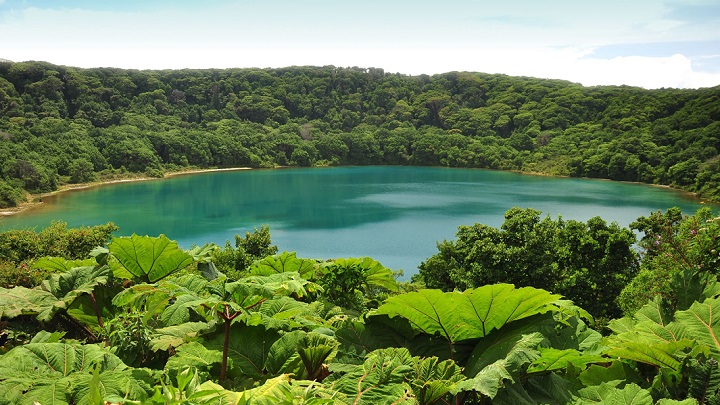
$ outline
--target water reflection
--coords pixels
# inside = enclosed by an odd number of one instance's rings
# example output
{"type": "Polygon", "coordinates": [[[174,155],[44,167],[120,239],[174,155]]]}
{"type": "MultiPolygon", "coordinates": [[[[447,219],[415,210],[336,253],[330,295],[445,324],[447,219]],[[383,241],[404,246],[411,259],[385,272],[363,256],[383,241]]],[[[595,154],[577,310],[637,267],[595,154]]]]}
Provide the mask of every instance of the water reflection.
{"type": "Polygon", "coordinates": [[[407,274],[413,273],[420,262],[436,252],[436,241],[453,238],[458,225],[480,222],[493,226],[501,225],[505,211],[514,206],[535,208],[554,217],[583,220],[597,215],[625,226],[638,217],[660,209],[679,206],[686,212],[692,212],[701,206],[698,202],[666,189],[641,185],[577,179],[553,178],[480,170],[411,167],[347,167],[219,172],[180,176],[164,180],[124,183],[88,189],[81,192],[65,193],[48,199],[45,208],[0,220],[4,228],[46,226],[52,219],[61,219],[71,226],[101,224],[111,221],[120,226],[120,234],[166,234],[186,247],[207,242],[222,244],[263,224],[270,225],[273,240],[282,250],[297,251],[300,256],[325,258],[356,256],[370,256],[393,268],[403,268],[407,274]]]}

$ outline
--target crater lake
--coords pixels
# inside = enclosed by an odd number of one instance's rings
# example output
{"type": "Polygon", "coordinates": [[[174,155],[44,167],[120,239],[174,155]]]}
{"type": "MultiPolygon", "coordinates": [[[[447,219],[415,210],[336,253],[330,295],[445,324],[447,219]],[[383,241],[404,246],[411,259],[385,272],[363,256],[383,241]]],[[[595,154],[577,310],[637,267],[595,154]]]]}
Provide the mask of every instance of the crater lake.
{"type": "Polygon", "coordinates": [[[554,218],[585,220],[595,216],[627,226],[640,216],[648,216],[651,212],[677,206],[689,215],[703,205],[687,194],[665,188],[600,180],[546,177],[488,170],[421,167],[372,166],[319,168],[220,171],[175,176],[160,180],[125,182],[60,193],[46,197],[41,205],[11,216],[0,217],[0,229],[43,228],[55,219],[67,222],[70,227],[113,222],[120,227],[118,235],[166,235],[185,248],[210,242],[222,245],[264,224],[269,226],[273,242],[282,251],[296,251],[299,257],[326,258],[370,256],[389,268],[404,270],[406,278],[416,273],[419,264],[437,252],[436,242],[454,238],[458,226],[482,223],[497,227],[504,221],[504,213],[511,207],[534,208],[554,218]]]}

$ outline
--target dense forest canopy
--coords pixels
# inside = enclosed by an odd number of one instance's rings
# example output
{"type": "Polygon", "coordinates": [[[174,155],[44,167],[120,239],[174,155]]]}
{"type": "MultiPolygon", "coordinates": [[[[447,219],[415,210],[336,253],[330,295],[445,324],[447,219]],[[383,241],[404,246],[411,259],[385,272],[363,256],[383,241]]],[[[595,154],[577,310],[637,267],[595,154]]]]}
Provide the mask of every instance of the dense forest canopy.
{"type": "Polygon", "coordinates": [[[423,165],[485,168],[663,184],[685,189],[715,201],[720,200],[720,87],[695,90],[664,89],[652,90],[630,87],[586,87],[564,81],[462,72],[414,76],[387,73],[378,68],[292,67],[277,69],[229,69],[144,71],[107,68],[81,69],[40,62],[0,63],[0,207],[15,206],[26,194],[51,191],[64,183],[79,183],[132,173],[161,177],[165,170],[180,170],[185,167],[270,167],[278,165],[423,165]]]}

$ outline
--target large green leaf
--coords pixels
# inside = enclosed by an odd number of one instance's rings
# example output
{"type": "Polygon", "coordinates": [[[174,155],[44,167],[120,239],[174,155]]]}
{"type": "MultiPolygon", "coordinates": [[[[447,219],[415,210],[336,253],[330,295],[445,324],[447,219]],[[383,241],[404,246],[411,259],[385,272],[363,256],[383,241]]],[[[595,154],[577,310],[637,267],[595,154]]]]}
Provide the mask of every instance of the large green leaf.
{"type": "Polygon", "coordinates": [[[166,307],[160,316],[160,319],[164,325],[168,326],[179,325],[190,321],[190,312],[189,308],[196,306],[202,300],[194,294],[183,294],[174,298],[174,302],[166,307]]]}
{"type": "MultiPolygon", "coordinates": [[[[248,326],[238,323],[234,323],[231,328],[228,357],[232,360],[232,367],[229,367],[227,374],[233,377],[256,378],[262,378],[265,374],[266,363],[272,346],[280,337],[278,333],[272,330],[268,330],[262,326],[248,326]]],[[[208,342],[204,345],[209,349],[222,352],[224,341],[224,335],[219,335],[208,342]]]]}
{"type": "Polygon", "coordinates": [[[225,284],[225,289],[235,303],[239,304],[242,308],[248,308],[257,305],[274,296],[286,296],[293,295],[301,297],[307,294],[305,287],[309,282],[299,277],[298,273],[280,273],[267,276],[255,276],[247,277],[237,281],[225,284]]]}
{"type": "Polygon", "coordinates": [[[552,314],[536,314],[536,315],[514,322],[500,329],[494,330],[480,340],[474,347],[465,364],[465,374],[472,377],[478,373],[485,367],[499,360],[506,358],[510,350],[527,335],[535,334],[539,333],[542,334],[549,329],[553,330],[557,325],[552,314]]]}
{"type": "Polygon", "coordinates": [[[78,296],[87,293],[92,293],[98,285],[105,285],[112,277],[112,272],[109,266],[88,266],[84,267],[77,267],[63,273],[57,274],[53,274],[41,284],[44,289],[54,294],[57,298],[62,299],[68,304],[78,296]]]}
{"type": "Polygon", "coordinates": [[[306,334],[304,331],[293,331],[283,335],[271,345],[264,367],[270,375],[289,374],[293,374],[296,378],[300,378],[302,371],[301,359],[298,354],[298,349],[306,334]]]}
{"type": "Polygon", "coordinates": [[[388,403],[399,404],[409,404],[415,402],[410,400],[411,386],[406,382],[406,378],[413,373],[414,360],[407,349],[399,349],[391,348],[378,350],[369,354],[363,364],[355,367],[354,370],[344,375],[333,382],[332,388],[348,396],[349,403],[358,404],[384,404],[388,403]]]}
{"type": "Polygon", "coordinates": [[[458,383],[454,391],[455,393],[468,390],[477,391],[486,396],[493,398],[504,384],[506,380],[513,381],[517,379],[522,368],[539,358],[539,352],[537,347],[544,338],[539,332],[527,335],[523,335],[518,339],[513,341],[509,341],[512,345],[497,352],[505,353],[504,357],[493,362],[481,368],[477,365],[474,365],[473,369],[481,369],[475,374],[470,374],[470,379],[458,383]]]}
{"type": "Polygon", "coordinates": [[[450,360],[440,361],[437,357],[419,358],[415,357],[415,372],[414,378],[410,381],[415,396],[420,404],[433,404],[450,393],[455,388],[457,383],[465,379],[460,367],[450,360]]]}
{"type": "Polygon", "coordinates": [[[420,332],[432,335],[440,334],[451,342],[484,337],[494,329],[498,329],[511,322],[551,310],[551,303],[561,297],[542,290],[526,287],[518,289],[509,284],[496,284],[468,290],[462,293],[453,292],[445,293],[438,290],[423,290],[391,297],[377,310],[377,314],[386,314],[391,317],[398,316],[405,318],[420,332]]]}
{"type": "Polygon", "coordinates": [[[295,272],[305,279],[310,280],[314,278],[314,273],[317,267],[317,260],[297,258],[295,252],[284,252],[279,254],[268,256],[252,264],[249,270],[250,274],[264,276],[280,273],[289,272],[295,272]]]}
{"type": "Polygon", "coordinates": [[[65,303],[57,298],[52,293],[38,289],[30,289],[19,286],[11,289],[7,289],[0,287],[0,319],[5,318],[13,318],[22,315],[37,315],[38,319],[42,321],[49,321],[57,308],[65,308],[65,303]]]}
{"type": "Polygon", "coordinates": [[[165,370],[171,374],[188,367],[194,367],[199,370],[207,373],[215,366],[219,367],[222,361],[222,351],[212,350],[206,348],[198,342],[192,342],[183,345],[177,349],[176,354],[169,358],[165,366],[165,370]]]}
{"type": "Polygon", "coordinates": [[[130,237],[114,238],[108,246],[109,250],[116,259],[134,276],[148,282],[155,282],[193,263],[193,257],[178,247],[177,242],[169,240],[164,234],[158,237],[140,236],[134,234],[130,237]]]}
{"type": "Polygon", "coordinates": [[[676,322],[684,327],[683,333],[683,337],[690,339],[694,339],[699,343],[709,347],[715,357],[720,359],[720,299],[715,298],[708,299],[701,303],[697,302],[692,305],[688,310],[676,312],[675,316],[676,322]]]}
{"type": "Polygon", "coordinates": [[[720,367],[717,360],[713,359],[709,359],[705,361],[697,361],[694,365],[690,376],[688,394],[693,397],[700,400],[704,403],[720,402],[720,367]]]}
{"type": "Polygon", "coordinates": [[[92,295],[84,294],[74,299],[67,309],[67,314],[76,320],[85,325],[95,328],[99,328],[99,324],[96,310],[98,310],[102,319],[110,319],[114,317],[117,312],[117,308],[112,305],[112,299],[118,292],[122,290],[122,286],[115,286],[111,288],[103,285],[101,288],[95,288],[92,295]]]}
{"type": "Polygon", "coordinates": [[[610,321],[609,326],[615,333],[609,340],[611,345],[615,342],[622,342],[626,341],[635,342],[644,342],[650,344],[661,344],[680,340],[684,337],[690,339],[694,339],[694,337],[687,335],[687,331],[685,326],[675,321],[675,314],[672,313],[672,309],[661,297],[657,296],[645,305],[632,316],[610,321]]]}
{"type": "Polygon", "coordinates": [[[708,298],[717,297],[720,293],[720,283],[717,282],[717,276],[708,272],[701,272],[694,269],[685,269],[684,271],[677,273],[674,277],[672,284],[677,295],[677,301],[675,305],[678,310],[685,310],[691,307],[694,302],[702,302],[708,298]]]}
{"type": "Polygon", "coordinates": [[[64,377],[56,378],[35,378],[31,375],[16,375],[0,380],[0,390],[3,394],[0,398],[8,401],[7,404],[20,405],[34,405],[38,404],[59,405],[67,405],[71,402],[69,392],[71,382],[69,378],[64,377]]]}
{"type": "Polygon", "coordinates": [[[653,400],[649,392],[634,384],[628,384],[621,388],[616,387],[618,382],[613,383],[604,383],[598,386],[587,387],[579,390],[579,394],[575,399],[574,404],[580,405],[601,403],[611,405],[653,405],[653,400]]]}
{"type": "Polygon", "coordinates": [[[542,331],[549,342],[551,347],[558,349],[574,349],[579,350],[588,354],[601,354],[606,347],[602,344],[602,335],[598,332],[588,327],[580,318],[575,317],[568,319],[564,319],[551,325],[547,325],[542,331]]]}
{"type": "Polygon", "coordinates": [[[298,346],[298,354],[304,367],[303,372],[297,376],[303,379],[314,380],[323,378],[324,367],[325,363],[331,361],[337,352],[338,342],[325,335],[311,332],[304,335],[298,346]]]}
{"type": "Polygon", "coordinates": [[[0,358],[0,376],[10,376],[17,372],[24,372],[41,374],[66,376],[73,372],[88,371],[94,364],[102,364],[102,370],[122,369],[126,366],[116,357],[103,348],[97,345],[86,345],[59,343],[31,343],[15,348],[0,358]]]}
{"type": "Polygon", "coordinates": [[[59,273],[66,272],[78,267],[84,267],[88,266],[93,267],[97,264],[95,259],[88,259],[70,260],[60,257],[47,257],[40,258],[32,264],[32,268],[48,270],[55,273],[59,273]]]}
{"type": "Polygon", "coordinates": [[[682,365],[681,358],[677,356],[686,349],[690,349],[694,346],[694,342],[690,340],[684,339],[685,340],[649,344],[642,341],[628,341],[613,345],[606,353],[611,356],[631,360],[659,367],[666,367],[678,371],[682,365]]]}
{"type": "Polygon", "coordinates": [[[108,371],[97,374],[95,381],[91,374],[82,373],[75,376],[72,380],[72,392],[73,404],[82,405],[93,405],[97,404],[96,400],[93,396],[93,388],[101,398],[107,398],[112,396],[124,398],[141,402],[147,398],[151,392],[155,381],[149,370],[141,369],[127,369],[120,371],[108,371]]]}
{"type": "Polygon", "coordinates": [[[282,376],[265,381],[263,385],[241,392],[236,392],[225,390],[220,386],[209,381],[202,384],[199,391],[188,398],[194,403],[207,404],[238,405],[272,405],[292,403],[293,396],[292,387],[289,382],[288,376],[282,376]]]}
{"type": "Polygon", "coordinates": [[[59,343],[32,343],[15,348],[0,358],[0,392],[13,403],[22,404],[32,404],[36,402],[43,404],[88,404],[92,395],[91,384],[100,384],[99,391],[101,395],[117,395],[133,400],[143,400],[151,389],[151,379],[149,373],[142,370],[128,370],[121,360],[106,349],[97,345],[86,345],[59,343]],[[93,374],[98,374],[93,383],[93,374]]]}
{"type": "Polygon", "coordinates": [[[377,261],[369,257],[362,257],[360,258],[339,258],[324,264],[325,267],[332,267],[336,266],[348,268],[355,266],[361,271],[365,285],[369,287],[379,287],[384,288],[390,291],[398,291],[398,286],[394,276],[391,270],[385,267],[377,261]]]}
{"type": "Polygon", "coordinates": [[[529,373],[535,373],[566,369],[571,364],[583,370],[586,365],[596,363],[607,363],[609,359],[598,355],[586,354],[574,349],[570,349],[560,350],[552,348],[540,348],[541,356],[531,364],[527,371],[529,373]]]}
{"type": "Polygon", "coordinates": [[[672,322],[673,318],[673,311],[666,305],[664,305],[663,299],[659,296],[655,296],[652,301],[649,302],[636,312],[633,317],[639,322],[646,320],[665,326],[672,322]]]}
{"type": "Polygon", "coordinates": [[[643,381],[637,370],[632,367],[626,362],[616,360],[606,366],[597,364],[592,365],[582,372],[577,378],[586,386],[590,386],[599,385],[607,382],[619,380],[641,384],[643,381]]]}
{"type": "Polygon", "coordinates": [[[550,404],[566,404],[571,403],[574,391],[570,381],[552,373],[527,378],[523,382],[507,383],[497,394],[493,399],[493,404],[498,405],[527,405],[550,404]]]}
{"type": "MultiPolygon", "coordinates": [[[[182,288],[171,282],[164,281],[156,284],[142,283],[120,291],[112,300],[113,305],[120,307],[129,307],[141,312],[145,313],[144,320],[147,322],[166,311],[169,306],[176,296],[186,293],[182,288]]],[[[176,308],[181,314],[185,307],[179,304],[176,308]]],[[[169,319],[171,314],[166,314],[169,319]]],[[[180,302],[184,304],[185,300],[180,302]]]]}
{"type": "Polygon", "coordinates": [[[266,371],[271,375],[277,375],[286,373],[293,374],[296,379],[307,379],[312,380],[321,378],[322,368],[325,362],[332,359],[337,350],[338,343],[327,336],[313,332],[307,333],[303,331],[294,331],[283,335],[271,346],[265,365],[266,371]]]}
{"type": "Polygon", "coordinates": [[[187,322],[182,324],[156,329],[151,339],[151,349],[154,351],[163,350],[167,350],[172,347],[176,348],[197,338],[200,333],[212,328],[212,325],[204,322],[187,322]]]}
{"type": "Polygon", "coordinates": [[[197,263],[197,266],[203,278],[207,280],[214,280],[219,278],[224,275],[221,274],[212,260],[212,253],[218,249],[218,246],[212,243],[207,243],[202,246],[196,246],[187,251],[193,258],[193,261],[197,263]]]}
{"type": "Polygon", "coordinates": [[[240,392],[227,391],[221,386],[210,381],[205,382],[199,386],[199,389],[188,397],[188,403],[206,405],[276,405],[280,404],[335,405],[345,405],[349,403],[346,397],[315,382],[291,380],[288,375],[283,375],[267,380],[260,386],[240,392]]]}
{"type": "Polygon", "coordinates": [[[446,293],[439,290],[422,290],[388,298],[383,305],[379,307],[375,314],[384,314],[392,317],[399,316],[408,320],[414,328],[420,332],[432,335],[438,333],[452,341],[460,340],[459,334],[468,335],[464,332],[471,327],[463,322],[460,305],[462,295],[456,292],[446,293]]]}
{"type": "Polygon", "coordinates": [[[298,301],[290,297],[284,296],[280,296],[266,301],[261,304],[257,312],[253,312],[246,320],[247,325],[258,325],[263,324],[266,328],[287,330],[296,329],[302,327],[310,327],[317,326],[322,321],[318,314],[315,313],[312,306],[304,302],[298,301]]]}
{"type": "Polygon", "coordinates": [[[415,334],[411,328],[408,321],[402,318],[394,318],[390,319],[386,316],[373,316],[368,318],[363,322],[352,320],[347,320],[336,330],[335,335],[336,339],[341,343],[341,347],[342,356],[353,362],[361,363],[367,354],[378,349],[392,347],[409,347],[415,334]]]}
{"type": "Polygon", "coordinates": [[[715,320],[715,332],[713,328],[712,304],[720,307],[714,299],[707,300],[702,304],[696,303],[688,311],[678,311],[673,315],[670,310],[661,299],[657,297],[642,308],[633,316],[613,321],[609,325],[616,333],[606,339],[606,343],[609,348],[606,352],[609,356],[648,364],[677,373],[681,372],[687,353],[692,350],[709,351],[714,349],[720,350],[719,346],[715,343],[714,334],[717,329],[717,320],[715,320]],[[696,341],[704,345],[698,347],[696,341]]]}

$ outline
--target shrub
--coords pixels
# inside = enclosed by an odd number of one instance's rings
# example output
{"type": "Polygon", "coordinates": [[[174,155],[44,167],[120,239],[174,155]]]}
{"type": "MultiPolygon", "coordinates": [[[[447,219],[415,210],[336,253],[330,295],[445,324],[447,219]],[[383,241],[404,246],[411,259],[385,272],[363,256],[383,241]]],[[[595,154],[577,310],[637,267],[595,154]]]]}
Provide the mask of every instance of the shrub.
{"type": "Polygon", "coordinates": [[[12,230],[0,233],[0,260],[19,264],[35,258],[47,256],[56,256],[68,259],[79,259],[86,258],[94,247],[105,245],[113,232],[118,231],[118,227],[112,223],[87,227],[67,228],[67,223],[60,221],[54,221],[46,228],[38,232],[34,229],[12,230]]]}

